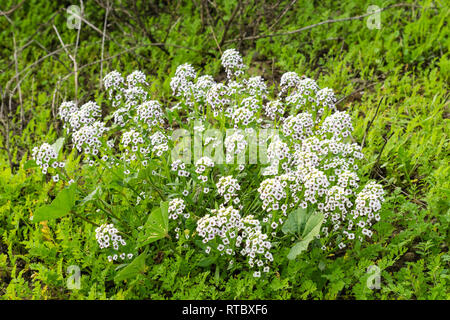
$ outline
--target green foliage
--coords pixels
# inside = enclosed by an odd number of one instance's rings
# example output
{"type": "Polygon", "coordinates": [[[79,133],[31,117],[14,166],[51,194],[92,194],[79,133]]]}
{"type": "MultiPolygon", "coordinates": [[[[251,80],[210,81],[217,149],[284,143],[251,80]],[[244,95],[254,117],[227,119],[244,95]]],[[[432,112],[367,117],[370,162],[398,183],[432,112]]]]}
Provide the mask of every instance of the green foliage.
{"type": "Polygon", "coordinates": [[[297,236],[299,240],[294,245],[291,249],[288,254],[288,259],[293,260],[299,255],[303,252],[307,250],[308,246],[319,234],[322,223],[324,218],[322,213],[316,213],[308,208],[306,209],[300,208],[289,214],[288,218],[282,227],[282,231],[286,234],[291,234],[297,236]]]}
{"type": "Polygon", "coordinates": [[[152,211],[149,216],[144,226],[144,231],[142,235],[138,239],[138,247],[141,247],[163,238],[169,236],[168,232],[169,228],[168,209],[168,202],[162,202],[160,206],[152,211]]]}
{"type": "Polygon", "coordinates": [[[114,278],[114,281],[118,282],[121,281],[136,277],[137,275],[145,270],[145,260],[147,256],[148,255],[144,252],[136,258],[133,261],[118,272],[114,278]]]}
{"type": "Polygon", "coordinates": [[[68,187],[59,192],[59,193],[50,205],[46,205],[41,207],[37,209],[35,213],[30,219],[34,222],[39,222],[47,220],[55,219],[60,218],[70,213],[70,211],[73,207],[75,203],[76,186],[77,185],[73,184],[68,187]]]}

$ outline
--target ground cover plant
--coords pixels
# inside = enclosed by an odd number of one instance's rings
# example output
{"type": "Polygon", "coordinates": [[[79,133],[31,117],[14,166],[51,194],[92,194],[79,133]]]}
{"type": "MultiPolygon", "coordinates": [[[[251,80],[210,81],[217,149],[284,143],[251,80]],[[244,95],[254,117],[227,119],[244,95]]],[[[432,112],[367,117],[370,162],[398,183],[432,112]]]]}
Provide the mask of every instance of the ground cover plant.
{"type": "Polygon", "coordinates": [[[448,8],[441,3],[427,2],[394,4],[350,3],[339,6],[330,0],[329,7],[288,1],[275,3],[188,2],[175,5],[153,2],[127,7],[118,2],[79,3],[83,16],[80,29],[67,28],[66,6],[28,1],[22,4],[8,3],[0,21],[3,29],[1,63],[2,122],[0,200],[0,291],[4,299],[142,299],[445,299],[449,298],[448,251],[449,202],[448,167],[448,8]],[[370,4],[383,8],[380,29],[370,29],[365,17],[345,20],[365,13],[370,4]],[[294,31],[303,26],[340,18],[304,32],[294,31]]]}

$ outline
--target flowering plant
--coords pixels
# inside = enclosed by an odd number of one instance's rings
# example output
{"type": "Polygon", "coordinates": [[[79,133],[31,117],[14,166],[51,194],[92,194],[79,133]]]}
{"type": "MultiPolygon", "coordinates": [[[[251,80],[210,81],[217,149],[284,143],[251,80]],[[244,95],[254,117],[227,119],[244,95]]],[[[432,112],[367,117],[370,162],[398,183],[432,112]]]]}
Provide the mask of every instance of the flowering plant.
{"type": "Polygon", "coordinates": [[[120,272],[120,280],[132,273],[132,265],[141,263],[153,242],[160,240],[177,252],[176,243],[198,247],[204,256],[198,265],[225,264],[230,269],[250,268],[255,278],[269,273],[277,246],[291,248],[287,258],[293,259],[313,244],[325,250],[342,249],[356,241],[361,242],[372,236],[371,226],[380,219],[379,211],[384,200],[382,187],[372,181],[362,187],[358,173],[358,162],[363,159],[360,146],[352,140],[352,121],[347,113],[336,109],[334,91],[329,88],[320,89],[315,80],[289,72],[282,75],[277,94],[270,92],[262,76],[247,77],[242,57],[235,49],[225,50],[221,60],[227,77],[224,82],[216,82],[211,75],[198,76],[192,65],[186,63],[178,67],[169,84],[177,103],[170,107],[150,98],[149,81],[144,73],[136,70],[125,78],[115,70],[104,77],[108,106],[102,107],[92,100],[78,107],[73,101],[61,104],[59,115],[64,124],[66,139],[71,139],[72,145],[82,157],[84,174],[92,177],[91,183],[85,183],[82,172],[65,170],[64,161],[58,161],[60,149],[47,143],[33,149],[33,158],[44,174],[52,174],[54,181],[72,186],[63,190],[51,205],[38,209],[32,219],[40,221],[74,212],[97,226],[96,235],[100,250],[109,250],[108,261],[132,260],[129,265],[120,272]],[[110,108],[112,113],[102,118],[102,113],[110,108]],[[90,208],[88,214],[81,212],[81,208],[90,208]]]}

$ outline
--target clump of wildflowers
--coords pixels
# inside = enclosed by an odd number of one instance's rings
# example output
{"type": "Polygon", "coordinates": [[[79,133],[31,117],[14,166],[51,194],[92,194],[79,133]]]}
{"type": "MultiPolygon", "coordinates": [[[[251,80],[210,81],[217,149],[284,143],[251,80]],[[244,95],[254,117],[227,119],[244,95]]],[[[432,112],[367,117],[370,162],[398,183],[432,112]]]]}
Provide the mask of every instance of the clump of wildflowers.
{"type": "Polygon", "coordinates": [[[268,263],[274,259],[269,250],[272,246],[271,242],[267,240],[268,236],[261,232],[260,222],[251,215],[242,217],[239,211],[231,206],[223,207],[211,210],[211,214],[207,214],[198,221],[196,230],[201,238],[203,243],[208,245],[204,251],[208,254],[214,252],[221,256],[227,256],[230,264],[234,263],[235,256],[240,256],[246,259],[248,264],[252,268],[257,269],[254,273],[255,278],[261,276],[261,270],[264,272],[269,272],[268,263]]]}
{"type": "Polygon", "coordinates": [[[187,98],[187,104],[191,106],[192,102],[189,98],[191,93],[191,89],[193,85],[193,80],[196,76],[195,69],[190,64],[186,63],[179,66],[176,71],[175,74],[170,83],[174,96],[187,98]]]}
{"type": "Polygon", "coordinates": [[[107,257],[110,262],[116,261],[120,258],[121,260],[130,259],[134,258],[132,253],[120,252],[120,248],[126,246],[127,244],[126,242],[119,233],[119,231],[115,228],[113,224],[103,224],[95,229],[96,235],[96,239],[101,250],[102,249],[112,248],[115,252],[107,257]]]}
{"type": "Polygon", "coordinates": [[[225,51],[224,50],[221,60],[223,68],[224,67],[227,74],[228,79],[232,79],[233,77],[237,77],[243,74],[244,74],[244,70],[245,66],[243,63],[242,57],[238,51],[234,49],[229,49],[225,51]]]}
{"type": "MultiPolygon", "coordinates": [[[[32,151],[32,156],[38,166],[40,167],[43,174],[46,174],[50,168],[56,169],[57,168],[61,168],[65,166],[65,162],[58,162],[57,159],[58,155],[54,149],[51,145],[47,143],[43,143],[40,147],[34,147],[32,151]]],[[[56,182],[59,180],[59,175],[55,174],[52,179],[56,182]]]]}
{"type": "Polygon", "coordinates": [[[190,213],[184,213],[185,205],[185,203],[183,199],[179,198],[175,198],[170,201],[168,207],[169,219],[176,220],[177,220],[179,216],[183,216],[186,219],[190,217],[190,213]]]}
{"type": "Polygon", "coordinates": [[[237,191],[238,192],[240,190],[240,186],[237,180],[238,179],[233,178],[233,176],[224,176],[219,179],[219,180],[216,185],[218,193],[223,197],[225,201],[224,202],[225,204],[231,201],[233,201],[234,204],[238,204],[240,200],[239,200],[237,191]]]}
{"type": "MultiPolygon", "coordinates": [[[[344,248],[355,241],[363,241],[373,235],[372,226],[381,219],[380,212],[384,199],[382,186],[372,181],[362,186],[358,172],[359,164],[363,157],[360,145],[352,141],[353,125],[349,113],[336,110],[336,96],[331,88],[323,88],[313,79],[290,72],[283,73],[278,88],[278,94],[274,96],[261,76],[247,77],[242,57],[236,49],[228,49],[223,54],[221,60],[227,79],[221,82],[208,75],[198,75],[193,66],[186,63],[177,68],[170,82],[173,96],[179,100],[170,106],[149,98],[148,86],[149,81],[143,72],[135,71],[124,78],[117,70],[106,75],[103,82],[113,109],[112,114],[103,120],[101,107],[95,102],[88,102],[79,107],[71,101],[60,104],[59,115],[75,148],[93,168],[103,166],[107,172],[101,179],[108,179],[111,175],[125,197],[128,190],[132,195],[132,201],[125,201],[141,208],[148,204],[156,207],[167,198],[167,214],[171,226],[175,224],[176,241],[201,241],[206,254],[228,262],[230,268],[236,268],[244,261],[257,278],[268,272],[274,257],[270,250],[275,246],[291,245],[288,239],[277,237],[288,215],[301,208],[323,215],[319,238],[323,249],[344,248]],[[193,126],[196,133],[202,146],[213,147],[226,152],[225,164],[205,151],[186,161],[174,158],[169,150],[180,145],[170,132],[179,128],[191,128],[191,120],[200,121],[193,126]],[[259,145],[268,145],[265,154],[267,161],[259,165],[241,163],[252,151],[257,136],[259,145]],[[227,135],[207,136],[206,131],[217,128],[227,135]],[[270,133],[264,134],[258,129],[272,129],[270,133]],[[181,230],[187,235],[183,240],[179,237],[181,230]],[[233,163],[236,155],[238,163],[233,163]]],[[[108,256],[110,261],[133,257],[118,250],[127,244],[112,225],[105,224],[95,230],[100,249],[111,249],[118,253],[108,256]]],[[[63,166],[57,159],[56,151],[47,143],[33,149],[33,157],[44,173],[51,168],[63,166]]],[[[140,215],[136,208],[130,208],[126,221],[137,224],[136,231],[148,227],[146,215],[140,215]]],[[[183,150],[190,154],[191,146],[186,143],[183,150]]]]}

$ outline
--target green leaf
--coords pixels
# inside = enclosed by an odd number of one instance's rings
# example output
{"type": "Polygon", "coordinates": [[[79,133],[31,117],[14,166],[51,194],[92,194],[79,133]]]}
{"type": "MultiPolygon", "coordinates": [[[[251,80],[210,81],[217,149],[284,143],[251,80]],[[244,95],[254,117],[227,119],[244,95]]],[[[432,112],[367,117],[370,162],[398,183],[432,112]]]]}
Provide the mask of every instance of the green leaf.
{"type": "Polygon", "coordinates": [[[64,143],[65,138],[64,137],[60,137],[62,138],[57,139],[53,145],[52,146],[53,149],[55,150],[56,154],[59,154],[59,152],[61,149],[64,143]]]}
{"type": "Polygon", "coordinates": [[[134,172],[136,173],[134,173],[130,175],[125,178],[124,178],[123,182],[124,184],[128,184],[131,180],[138,178],[138,173],[134,172]]]}
{"type": "Polygon", "coordinates": [[[36,167],[38,167],[38,165],[37,165],[35,160],[34,159],[30,159],[32,160],[29,160],[25,163],[23,167],[24,167],[25,170],[28,169],[36,167]]]}
{"type": "Polygon", "coordinates": [[[282,227],[282,231],[286,234],[298,234],[300,235],[307,220],[309,215],[311,214],[311,210],[300,208],[296,210],[289,214],[288,218],[282,227]]]}
{"type": "Polygon", "coordinates": [[[145,264],[145,260],[147,256],[146,252],[144,252],[136,258],[129,264],[118,273],[117,274],[113,279],[117,282],[129,279],[134,277],[145,270],[146,265],[145,264]]]}
{"type": "Polygon", "coordinates": [[[97,188],[84,198],[81,200],[80,205],[93,200],[97,197],[94,197],[98,194],[101,194],[102,191],[101,186],[98,186],[97,188]]]}
{"type": "Polygon", "coordinates": [[[67,188],[63,189],[56,197],[51,204],[40,207],[36,210],[34,214],[30,219],[34,222],[39,222],[47,220],[56,219],[64,216],[68,214],[75,204],[75,200],[76,184],[72,184],[67,188]]]}
{"type": "Polygon", "coordinates": [[[151,212],[149,216],[147,221],[144,226],[144,234],[139,237],[138,243],[138,248],[168,236],[168,226],[169,222],[168,217],[168,202],[162,202],[159,208],[157,208],[151,212]]]}
{"type": "Polygon", "coordinates": [[[286,234],[296,234],[300,239],[291,249],[287,256],[289,260],[295,259],[298,255],[307,250],[310,242],[319,234],[324,218],[323,213],[316,213],[309,209],[301,209],[301,208],[291,213],[282,228],[282,231],[286,234]]]}
{"type": "Polygon", "coordinates": [[[302,237],[304,238],[312,234],[316,235],[320,232],[320,228],[324,219],[323,214],[318,213],[313,213],[313,214],[309,216],[309,218],[306,223],[303,230],[302,237]],[[317,227],[318,229],[316,233],[316,231],[317,227]]]}
{"type": "Polygon", "coordinates": [[[201,267],[207,267],[216,262],[217,258],[212,256],[210,257],[206,257],[199,261],[197,265],[201,267]]]}

